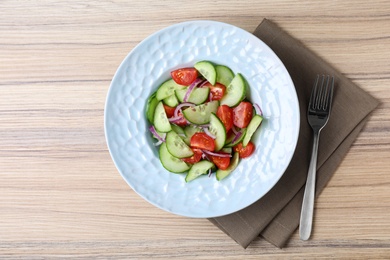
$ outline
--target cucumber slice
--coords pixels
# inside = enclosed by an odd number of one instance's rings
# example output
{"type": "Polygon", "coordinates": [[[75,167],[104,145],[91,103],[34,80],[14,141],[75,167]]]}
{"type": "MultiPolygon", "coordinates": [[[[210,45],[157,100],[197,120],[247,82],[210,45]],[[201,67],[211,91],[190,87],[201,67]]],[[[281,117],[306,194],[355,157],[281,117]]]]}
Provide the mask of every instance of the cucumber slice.
{"type": "Polygon", "coordinates": [[[193,125],[189,125],[184,128],[184,132],[186,137],[185,136],[184,141],[187,145],[191,145],[190,144],[191,137],[196,133],[201,132],[204,130],[200,127],[198,127],[193,125]]]}
{"type": "Polygon", "coordinates": [[[214,66],[211,62],[207,61],[199,61],[201,62],[197,62],[194,66],[197,71],[208,81],[213,85],[215,85],[216,81],[217,74],[216,70],[214,66]]]}
{"type": "Polygon", "coordinates": [[[177,99],[176,95],[172,94],[174,95],[172,95],[168,97],[163,99],[164,104],[165,104],[171,107],[176,107],[179,103],[178,99],[177,99]]]}
{"type": "Polygon", "coordinates": [[[231,147],[225,147],[221,149],[221,153],[222,152],[226,153],[231,154],[233,150],[231,147]]]}
{"type": "Polygon", "coordinates": [[[246,135],[247,128],[245,128],[241,130],[242,134],[241,135],[238,139],[233,142],[232,142],[234,139],[235,135],[230,136],[226,141],[225,147],[233,147],[239,143],[243,140],[245,135],[246,135]]]}
{"type": "Polygon", "coordinates": [[[215,150],[218,151],[224,147],[226,139],[226,132],[224,124],[221,121],[214,113],[211,113],[210,118],[210,122],[209,131],[216,137],[215,142],[215,150]]]}
{"type": "Polygon", "coordinates": [[[239,155],[238,153],[234,153],[234,154],[230,163],[230,164],[226,170],[224,170],[218,169],[216,172],[216,177],[218,181],[219,181],[227,177],[232,172],[235,170],[238,164],[239,160],[239,155]]]}
{"type": "Polygon", "coordinates": [[[188,145],[190,144],[186,142],[187,137],[186,136],[183,128],[175,124],[171,124],[171,127],[173,131],[177,133],[184,142],[188,145]]]}
{"type": "Polygon", "coordinates": [[[154,120],[153,120],[156,130],[160,132],[167,132],[171,131],[171,125],[167,117],[162,101],[159,101],[157,105],[154,114],[154,120]]]}
{"type": "Polygon", "coordinates": [[[196,106],[187,108],[183,110],[183,114],[186,119],[192,123],[197,124],[206,124],[210,122],[210,117],[211,113],[216,113],[219,105],[219,101],[212,101],[196,106]]]}
{"type": "Polygon", "coordinates": [[[178,134],[179,136],[184,135],[185,135],[184,129],[181,127],[177,125],[173,124],[171,124],[171,126],[172,130],[178,134]]]}
{"type": "MultiPolygon", "coordinates": [[[[197,88],[193,89],[187,101],[196,105],[199,105],[203,103],[207,100],[209,96],[210,88],[204,87],[206,88],[197,88]]],[[[189,88],[185,88],[185,89],[176,90],[175,92],[177,99],[181,102],[183,102],[186,93],[188,89],[189,88]]]]}
{"type": "Polygon", "coordinates": [[[156,97],[159,101],[164,99],[170,96],[174,95],[175,90],[178,89],[182,89],[186,87],[187,86],[180,85],[176,83],[173,79],[170,79],[161,84],[156,93],[156,97]]]}
{"type": "Polygon", "coordinates": [[[195,179],[201,175],[205,174],[207,173],[209,169],[210,169],[215,165],[211,162],[206,160],[203,160],[199,162],[194,164],[190,169],[186,176],[185,181],[188,182],[195,179]]]}
{"type": "Polygon", "coordinates": [[[223,84],[224,86],[228,86],[231,82],[234,77],[234,74],[232,70],[226,66],[222,65],[215,66],[215,67],[217,74],[216,82],[223,84]]]}
{"type": "Polygon", "coordinates": [[[159,150],[159,154],[160,160],[164,168],[169,171],[175,173],[181,173],[185,172],[190,169],[190,166],[189,166],[183,161],[171,155],[168,150],[167,147],[166,143],[162,143],[159,150]]]}
{"type": "Polygon", "coordinates": [[[192,150],[182,139],[176,132],[172,131],[169,131],[166,137],[166,142],[167,148],[170,154],[177,158],[181,158],[190,157],[194,154],[192,150]]]}
{"type": "Polygon", "coordinates": [[[263,119],[263,117],[259,115],[255,115],[251,120],[246,129],[247,129],[245,136],[243,139],[243,141],[242,145],[245,147],[249,142],[252,136],[260,125],[263,119]]]}
{"type": "Polygon", "coordinates": [[[149,99],[147,103],[146,114],[148,121],[153,124],[154,120],[154,115],[156,107],[158,103],[158,101],[156,97],[156,94],[153,94],[149,99]]]}
{"type": "Polygon", "coordinates": [[[223,104],[227,105],[231,107],[238,105],[240,101],[241,101],[245,98],[246,92],[246,82],[242,75],[238,72],[227,87],[226,89],[226,93],[222,98],[220,101],[222,106],[223,104]]]}

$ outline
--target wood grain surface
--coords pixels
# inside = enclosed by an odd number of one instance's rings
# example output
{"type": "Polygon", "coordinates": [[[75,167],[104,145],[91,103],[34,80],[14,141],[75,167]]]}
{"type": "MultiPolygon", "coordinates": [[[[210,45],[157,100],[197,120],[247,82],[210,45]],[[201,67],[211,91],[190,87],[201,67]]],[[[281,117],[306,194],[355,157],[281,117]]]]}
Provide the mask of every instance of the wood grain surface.
{"type": "Polygon", "coordinates": [[[388,0],[378,1],[307,1],[276,0],[161,1],[138,0],[124,1],[25,1],[1,0],[0,5],[0,259],[40,259],[44,258],[111,259],[169,258],[188,259],[256,259],[260,258],[295,259],[333,258],[342,259],[385,259],[390,257],[390,38],[390,4],[388,0]],[[144,38],[165,27],[181,21],[204,19],[226,22],[252,32],[263,18],[271,19],[339,69],[349,78],[381,101],[379,108],[375,111],[317,202],[313,237],[307,242],[300,241],[296,232],[284,249],[278,249],[259,237],[245,250],[206,220],[185,218],[167,213],[149,204],[131,190],[118,173],[110,157],[105,141],[103,125],[104,103],[111,79],[123,58],[144,38]]]}

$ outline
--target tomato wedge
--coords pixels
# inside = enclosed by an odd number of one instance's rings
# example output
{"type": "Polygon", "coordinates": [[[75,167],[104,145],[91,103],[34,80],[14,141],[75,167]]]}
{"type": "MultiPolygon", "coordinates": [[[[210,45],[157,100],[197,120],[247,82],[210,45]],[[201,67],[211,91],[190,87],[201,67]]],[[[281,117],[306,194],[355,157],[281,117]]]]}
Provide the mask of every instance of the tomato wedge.
{"type": "Polygon", "coordinates": [[[220,169],[222,170],[226,170],[230,164],[230,157],[222,157],[210,155],[208,155],[213,163],[220,169]]]}
{"type": "Polygon", "coordinates": [[[189,85],[193,82],[194,82],[197,77],[198,77],[198,73],[196,69],[194,68],[180,68],[182,69],[178,69],[171,72],[172,79],[178,84],[181,85],[189,85]]]}
{"type": "Polygon", "coordinates": [[[213,151],[215,150],[215,140],[205,133],[201,132],[202,133],[196,133],[191,137],[190,144],[191,148],[196,148],[204,150],[213,151]]]}
{"type": "Polygon", "coordinates": [[[208,82],[202,87],[209,87],[210,89],[210,99],[211,101],[216,100],[220,100],[224,95],[226,91],[226,86],[223,85],[219,83],[217,83],[214,85],[208,82]]]}
{"type": "Polygon", "coordinates": [[[255,145],[251,142],[248,143],[247,146],[243,147],[242,142],[241,142],[234,147],[234,151],[239,153],[239,157],[242,158],[246,158],[252,155],[255,149],[255,145]]]}
{"type": "Polygon", "coordinates": [[[238,127],[241,128],[246,128],[251,120],[252,119],[253,111],[253,107],[251,103],[250,102],[242,101],[238,106],[233,109],[233,124],[238,127]]]}
{"type": "Polygon", "coordinates": [[[164,109],[168,118],[172,117],[174,115],[175,107],[171,107],[167,105],[163,104],[164,109]]]}
{"type": "Polygon", "coordinates": [[[200,161],[202,156],[202,151],[199,149],[192,149],[194,153],[194,155],[190,157],[186,158],[182,158],[182,162],[183,161],[189,164],[194,164],[200,161]]]}
{"type": "Polygon", "coordinates": [[[233,111],[230,107],[226,105],[221,105],[223,106],[219,106],[217,112],[217,117],[221,120],[225,127],[226,132],[230,132],[229,131],[233,126],[233,111]]]}

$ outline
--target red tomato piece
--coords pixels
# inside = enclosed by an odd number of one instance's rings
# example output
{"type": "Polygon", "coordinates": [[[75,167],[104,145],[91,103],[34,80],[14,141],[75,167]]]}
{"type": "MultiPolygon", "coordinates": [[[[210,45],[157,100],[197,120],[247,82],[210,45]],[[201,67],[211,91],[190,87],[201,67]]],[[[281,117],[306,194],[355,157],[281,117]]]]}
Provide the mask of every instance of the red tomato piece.
{"type": "Polygon", "coordinates": [[[178,84],[181,85],[189,85],[193,82],[194,82],[197,77],[198,77],[198,73],[196,69],[194,68],[180,68],[182,69],[178,69],[171,72],[172,79],[178,84]]]}
{"type": "Polygon", "coordinates": [[[224,95],[226,91],[226,86],[223,85],[219,83],[217,83],[214,85],[208,82],[202,87],[209,87],[210,89],[210,93],[211,99],[210,99],[211,101],[216,100],[220,100],[224,95]]]}
{"type": "Polygon", "coordinates": [[[230,132],[229,131],[233,126],[233,111],[230,107],[226,105],[221,105],[223,106],[219,106],[217,112],[217,117],[221,120],[225,127],[226,132],[230,132]]]}
{"type": "Polygon", "coordinates": [[[215,140],[205,133],[201,132],[202,133],[196,133],[192,136],[190,141],[190,145],[192,148],[196,148],[204,150],[213,151],[215,150],[215,140]]]}
{"type": "Polygon", "coordinates": [[[255,149],[255,145],[251,142],[248,143],[247,146],[243,147],[242,142],[241,142],[234,147],[234,151],[239,153],[239,157],[242,158],[246,158],[252,155],[255,149]]]}
{"type": "Polygon", "coordinates": [[[194,155],[190,157],[186,158],[182,158],[183,161],[189,164],[194,164],[200,161],[202,156],[202,151],[199,149],[192,149],[194,153],[194,155]]]}
{"type": "Polygon", "coordinates": [[[226,137],[226,139],[228,139],[232,138],[232,135],[235,135],[233,131],[232,130],[231,128],[228,132],[227,130],[226,137]]]}
{"type": "Polygon", "coordinates": [[[252,119],[253,111],[253,107],[251,103],[243,101],[238,106],[233,109],[233,124],[238,127],[241,128],[246,128],[251,120],[252,119]]]}
{"type": "Polygon", "coordinates": [[[172,117],[174,115],[175,107],[171,107],[167,105],[163,104],[164,108],[165,111],[168,118],[172,117]]]}
{"type": "Polygon", "coordinates": [[[222,170],[226,170],[230,164],[230,157],[222,157],[210,155],[208,155],[213,163],[220,169],[222,170]]]}

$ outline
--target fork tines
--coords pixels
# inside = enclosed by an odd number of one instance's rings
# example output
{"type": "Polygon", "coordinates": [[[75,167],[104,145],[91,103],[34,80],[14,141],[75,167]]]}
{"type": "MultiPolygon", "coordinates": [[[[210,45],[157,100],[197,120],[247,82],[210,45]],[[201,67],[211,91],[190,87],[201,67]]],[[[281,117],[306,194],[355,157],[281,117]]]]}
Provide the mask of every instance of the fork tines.
{"type": "Polygon", "coordinates": [[[323,110],[325,111],[330,109],[331,103],[329,99],[333,96],[334,82],[334,77],[329,75],[317,75],[311,95],[309,106],[309,109],[318,110],[323,110]]]}

